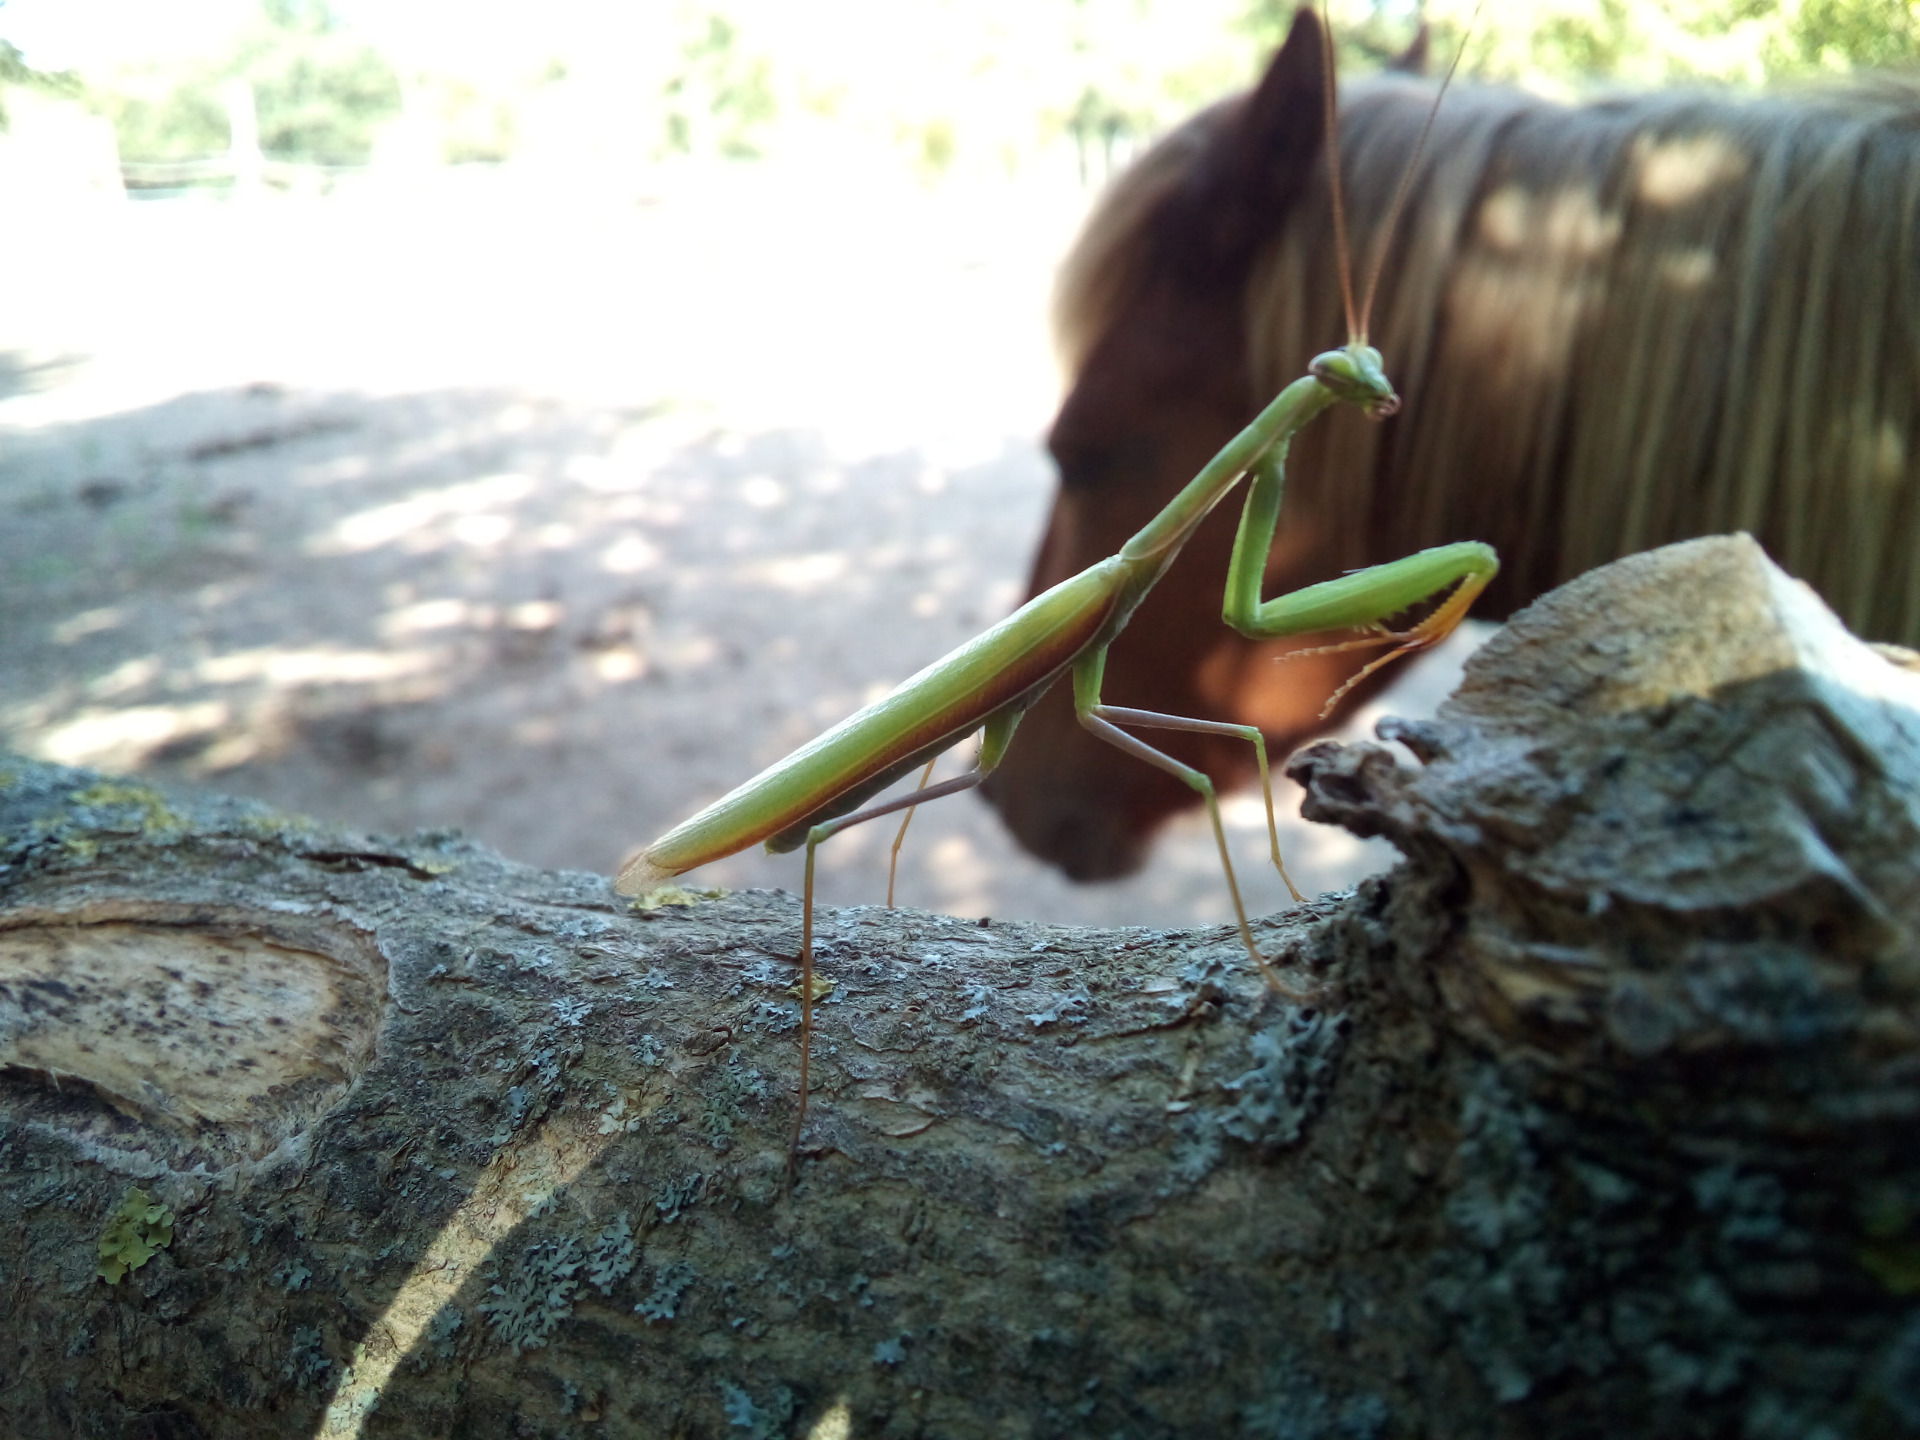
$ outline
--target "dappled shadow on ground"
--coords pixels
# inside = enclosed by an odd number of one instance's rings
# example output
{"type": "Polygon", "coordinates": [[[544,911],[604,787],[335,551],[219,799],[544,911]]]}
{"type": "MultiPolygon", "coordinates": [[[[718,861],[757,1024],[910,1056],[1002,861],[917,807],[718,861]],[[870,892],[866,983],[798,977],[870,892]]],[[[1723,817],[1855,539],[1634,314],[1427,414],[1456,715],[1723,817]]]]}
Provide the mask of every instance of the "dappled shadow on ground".
{"type": "MultiPolygon", "coordinates": [[[[1053,385],[1041,329],[1048,275],[1085,200],[1077,191],[893,188],[772,167],[673,178],[647,207],[530,191],[501,177],[457,193],[247,206],[142,205],[32,239],[29,286],[8,318],[20,382],[46,387],[0,406],[0,741],[37,754],[204,784],[371,830],[460,825],[518,860],[610,870],[623,855],[991,623],[1018,600],[1053,478],[1037,447],[1053,385]],[[85,357],[72,373],[28,369],[63,354],[85,357]]],[[[976,916],[1163,925],[1226,918],[1227,896],[1210,838],[1197,823],[1168,837],[1145,872],[1118,886],[1075,888],[1015,850],[986,806],[962,796],[917,818],[901,875],[901,902],[976,916]]],[[[839,837],[822,858],[823,894],[839,903],[881,900],[888,836],[876,825],[839,837]]],[[[1227,813],[1259,909],[1281,905],[1256,801],[1234,797],[1227,813]]],[[[700,884],[798,886],[799,860],[749,853],[706,868],[700,884]]],[[[1304,877],[1323,886],[1353,875],[1356,842],[1332,835],[1304,877]]]]}
{"type": "MultiPolygon", "coordinates": [[[[1011,441],[984,462],[941,466],[917,451],[848,455],[811,430],[731,430],[697,407],[590,407],[493,388],[378,397],[258,385],[180,395],[161,404],[17,435],[0,464],[0,495],[13,519],[0,538],[0,743],[49,759],[186,780],[374,830],[456,824],[523,861],[600,870],[998,618],[1015,603],[1051,473],[1033,446],[1011,441]]],[[[903,864],[902,902],[1002,917],[1175,921],[1224,918],[1227,898],[1205,834],[1180,835],[1131,886],[1076,889],[1021,856],[972,797],[928,808],[903,864]]],[[[884,894],[883,826],[842,836],[823,858],[823,894],[842,903],[874,903],[884,894]]],[[[1230,805],[1259,906],[1279,906],[1256,802],[1230,805]]],[[[797,862],[753,852],[702,871],[707,883],[797,885],[797,862]]],[[[1370,860],[1333,835],[1301,860],[1310,880],[1333,884],[1370,860]]]]}
{"type": "Polygon", "coordinates": [[[48,355],[28,350],[8,349],[0,351],[0,401],[52,388],[68,377],[82,363],[77,357],[66,355],[48,355]]]}

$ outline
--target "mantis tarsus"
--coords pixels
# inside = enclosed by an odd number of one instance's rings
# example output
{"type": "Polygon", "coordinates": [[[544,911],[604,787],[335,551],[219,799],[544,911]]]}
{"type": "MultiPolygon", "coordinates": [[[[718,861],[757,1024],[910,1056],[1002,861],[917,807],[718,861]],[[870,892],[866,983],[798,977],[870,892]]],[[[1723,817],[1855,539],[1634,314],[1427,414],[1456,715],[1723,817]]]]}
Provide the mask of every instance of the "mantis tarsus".
{"type": "MultiPolygon", "coordinates": [[[[1305,377],[1288,386],[1155,517],[1114,554],[1038,596],[1002,621],[660,837],[624,867],[616,884],[620,894],[639,894],[674,876],[759,843],[777,854],[805,846],[800,996],[802,1014],[799,1095],[789,1161],[792,1166],[807,1108],[812,1021],[814,856],[818,846],[841,830],[978,786],[1003,758],[1023,711],[1070,671],[1076,715],[1089,732],[1192,786],[1206,803],[1242,942],[1271,988],[1283,988],[1254,941],[1231,864],[1213,784],[1206,775],[1149,746],[1123,728],[1180,730],[1240,737],[1254,747],[1265,798],[1273,862],[1298,900],[1280,857],[1264,738],[1255,727],[1112,706],[1100,697],[1106,649],[1206,516],[1246,475],[1252,477],[1226,579],[1223,615],[1227,624],[1251,638],[1275,638],[1347,629],[1365,632],[1333,648],[1392,645],[1367,671],[1449,634],[1499,567],[1491,548],[1473,541],[1445,545],[1263,602],[1260,588],[1282,501],[1285,459],[1291,437],[1324,409],[1346,402],[1377,418],[1399,407],[1378,353],[1365,342],[1365,306],[1355,320],[1341,237],[1343,290],[1348,294],[1349,343],[1312,358],[1305,377]],[[865,808],[867,800],[977,731],[982,738],[975,766],[965,774],[865,808]],[[1443,602],[1411,629],[1393,632],[1384,623],[1395,614],[1449,590],[1443,602]]],[[[1326,30],[1297,24],[1290,43],[1327,45],[1326,30]]]]}

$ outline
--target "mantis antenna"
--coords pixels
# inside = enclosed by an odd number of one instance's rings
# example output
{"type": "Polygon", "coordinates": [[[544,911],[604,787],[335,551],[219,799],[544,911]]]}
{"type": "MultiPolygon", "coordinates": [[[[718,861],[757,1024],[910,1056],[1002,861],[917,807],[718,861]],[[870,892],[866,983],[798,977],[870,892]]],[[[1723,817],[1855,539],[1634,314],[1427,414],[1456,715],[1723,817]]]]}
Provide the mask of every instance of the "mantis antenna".
{"type": "Polygon", "coordinates": [[[1333,42],[1329,0],[1322,0],[1321,40],[1323,59],[1325,123],[1328,140],[1329,172],[1338,271],[1350,344],[1365,344],[1365,321],[1356,319],[1348,234],[1346,229],[1341,160],[1339,143],[1335,48],[1333,42]]]}
{"type": "Polygon", "coordinates": [[[1389,246],[1410,189],[1412,179],[1432,129],[1441,103],[1452,82],[1484,1],[1477,0],[1449,67],[1398,182],[1383,225],[1376,240],[1361,304],[1356,315],[1345,211],[1339,137],[1335,54],[1329,0],[1321,0],[1322,20],[1321,34],[1326,81],[1324,95],[1328,142],[1330,187],[1339,275],[1350,343],[1366,344],[1371,313],[1389,246]]]}
{"type": "MultiPolygon", "coordinates": [[[[1411,181],[1432,130],[1440,105],[1452,82],[1484,1],[1477,0],[1415,145],[1403,167],[1386,216],[1374,244],[1365,291],[1357,315],[1354,302],[1342,180],[1336,89],[1337,72],[1330,13],[1330,0],[1321,0],[1321,40],[1326,80],[1324,92],[1330,187],[1339,274],[1351,348],[1366,345],[1371,313],[1388,250],[1411,187],[1411,181]]],[[[1404,644],[1368,662],[1332,692],[1320,714],[1324,720],[1356,685],[1415,646],[1404,644]]],[[[1389,632],[1384,632],[1334,644],[1291,651],[1286,659],[1332,653],[1386,643],[1389,632]]],[[[1374,418],[1384,418],[1398,410],[1397,398],[1369,410],[1374,418]]],[[[1440,608],[1449,612],[1458,594],[1440,608]]]]}

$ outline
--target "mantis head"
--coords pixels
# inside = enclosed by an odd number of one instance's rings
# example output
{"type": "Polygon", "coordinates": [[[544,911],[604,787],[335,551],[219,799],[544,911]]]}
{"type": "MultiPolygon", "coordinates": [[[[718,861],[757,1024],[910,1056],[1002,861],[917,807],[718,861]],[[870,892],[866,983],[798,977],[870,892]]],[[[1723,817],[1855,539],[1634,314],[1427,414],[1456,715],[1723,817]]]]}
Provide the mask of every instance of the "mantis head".
{"type": "Polygon", "coordinates": [[[1400,401],[1385,374],[1379,351],[1357,339],[1342,349],[1324,352],[1312,359],[1309,373],[1340,400],[1357,405],[1371,418],[1382,419],[1398,411],[1400,401]]]}

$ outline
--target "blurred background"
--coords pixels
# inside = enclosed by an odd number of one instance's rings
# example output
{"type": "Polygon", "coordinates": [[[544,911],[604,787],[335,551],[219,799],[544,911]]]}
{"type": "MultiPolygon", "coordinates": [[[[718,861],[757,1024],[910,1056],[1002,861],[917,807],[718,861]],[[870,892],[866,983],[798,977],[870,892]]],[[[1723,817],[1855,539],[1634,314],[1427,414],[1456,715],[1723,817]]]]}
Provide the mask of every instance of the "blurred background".
{"type": "MultiPolygon", "coordinates": [[[[478,0],[0,0],[0,745],[57,761],[204,785],[378,832],[456,825],[524,862],[599,870],[1002,615],[1019,600],[1054,478],[1040,441],[1060,392],[1045,321],[1053,270],[1104,179],[1160,131],[1253,78],[1292,16],[1288,0],[765,0],[517,5],[478,0]]],[[[1906,0],[1488,0],[1467,50],[1466,73],[1559,93],[1690,80],[1749,85],[1911,62],[1920,47],[1920,7],[1906,0]]],[[[1227,918],[1226,894],[1202,823],[1177,825],[1140,877],[1076,888],[1018,853],[980,802],[962,796],[921,813],[903,860],[902,903],[974,915],[1158,926],[1227,918]]],[[[1428,19],[1444,58],[1471,6],[1337,3],[1344,74],[1376,67],[1428,19]]],[[[891,826],[841,836],[822,855],[823,894],[838,904],[880,901],[891,826]]],[[[1392,855],[1294,819],[1283,838],[1308,889],[1347,883],[1392,855]]],[[[1257,800],[1241,796],[1227,810],[1256,908],[1278,907],[1257,800]]],[[[690,877],[699,884],[799,886],[799,861],[750,853],[690,877]]],[[[1432,708],[1465,646],[1453,646],[1360,720],[1432,708]]]]}

